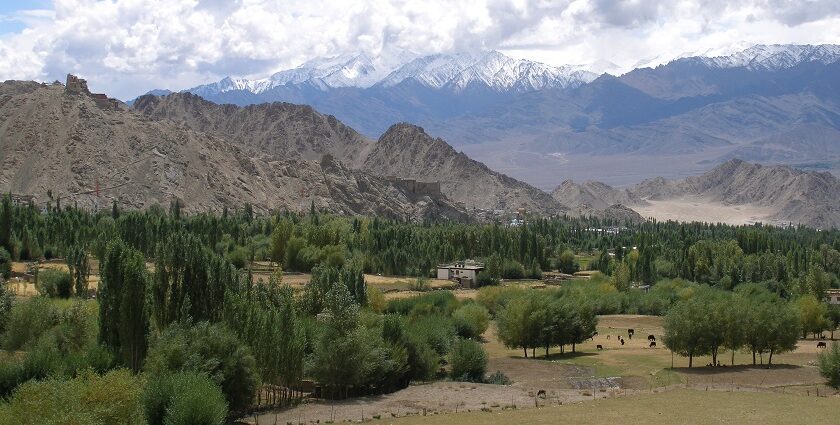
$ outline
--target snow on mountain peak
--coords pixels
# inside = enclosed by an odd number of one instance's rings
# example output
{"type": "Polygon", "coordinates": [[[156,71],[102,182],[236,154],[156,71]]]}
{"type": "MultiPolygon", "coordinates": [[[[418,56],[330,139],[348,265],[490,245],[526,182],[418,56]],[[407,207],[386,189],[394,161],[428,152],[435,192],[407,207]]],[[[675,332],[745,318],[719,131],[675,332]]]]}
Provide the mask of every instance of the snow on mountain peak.
{"type": "Polygon", "coordinates": [[[752,70],[759,70],[774,71],[793,67],[802,63],[811,62],[819,62],[825,64],[837,62],[840,58],[840,45],[782,45],[777,44],[773,45],[755,45],[728,55],[696,58],[708,66],[718,68],[728,68],[745,67],[752,70]]]}

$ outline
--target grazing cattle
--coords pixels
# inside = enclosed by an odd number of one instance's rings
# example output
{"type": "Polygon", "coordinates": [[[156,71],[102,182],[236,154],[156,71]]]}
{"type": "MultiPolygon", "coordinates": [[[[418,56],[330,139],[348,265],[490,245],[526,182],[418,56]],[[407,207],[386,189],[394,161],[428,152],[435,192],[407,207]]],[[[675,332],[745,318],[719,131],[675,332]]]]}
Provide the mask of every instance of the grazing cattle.
{"type": "Polygon", "coordinates": [[[628,336],[631,340],[634,334],[634,329],[628,329],[628,336]]]}
{"type": "Polygon", "coordinates": [[[599,350],[603,350],[603,346],[599,344],[600,345],[598,345],[595,347],[599,350]]]}
{"type": "Polygon", "coordinates": [[[827,337],[823,334],[822,333],[819,337],[820,340],[825,340],[826,338],[827,337]]]}
{"type": "Polygon", "coordinates": [[[624,338],[620,339],[620,342],[622,346],[625,344],[625,340],[623,339],[624,338]]]}
{"type": "Polygon", "coordinates": [[[609,333],[606,337],[607,340],[610,340],[610,336],[609,333]]]}
{"type": "Polygon", "coordinates": [[[656,340],[655,336],[651,334],[652,335],[648,335],[647,339],[650,341],[656,341],[656,340]]]}
{"type": "Polygon", "coordinates": [[[827,347],[825,342],[821,341],[817,343],[817,348],[825,348],[827,347]]]}
{"type": "Polygon", "coordinates": [[[545,390],[539,390],[537,393],[537,397],[544,399],[545,399],[547,395],[545,390]]]}
{"type": "Polygon", "coordinates": [[[656,347],[656,343],[655,341],[651,341],[649,345],[649,348],[654,348],[656,347]]]}

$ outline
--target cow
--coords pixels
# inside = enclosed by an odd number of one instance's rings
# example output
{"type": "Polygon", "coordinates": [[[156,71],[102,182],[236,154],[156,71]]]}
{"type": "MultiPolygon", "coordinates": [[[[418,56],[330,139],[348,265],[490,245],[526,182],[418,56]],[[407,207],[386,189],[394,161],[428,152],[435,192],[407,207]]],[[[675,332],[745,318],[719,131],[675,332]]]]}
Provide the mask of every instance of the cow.
{"type": "Polygon", "coordinates": [[[817,348],[826,348],[827,346],[825,342],[821,341],[817,343],[817,348]]]}
{"type": "Polygon", "coordinates": [[[537,397],[544,399],[545,399],[547,395],[545,390],[539,390],[537,393],[537,397]]]}
{"type": "Polygon", "coordinates": [[[599,344],[600,345],[598,345],[595,347],[599,350],[603,350],[603,346],[599,344]]]}
{"type": "Polygon", "coordinates": [[[651,334],[652,335],[648,335],[647,339],[650,341],[656,341],[656,337],[655,336],[651,334]]]}
{"type": "Polygon", "coordinates": [[[610,336],[611,337],[609,333],[606,337],[607,340],[610,340],[610,336]]]}
{"type": "Polygon", "coordinates": [[[649,345],[649,348],[656,348],[656,343],[655,341],[651,341],[649,345]]]}
{"type": "Polygon", "coordinates": [[[620,340],[621,345],[623,346],[625,343],[625,341],[622,337],[620,340]]]}
{"type": "Polygon", "coordinates": [[[634,329],[628,329],[628,335],[629,339],[633,339],[632,338],[635,332],[634,329]]]}

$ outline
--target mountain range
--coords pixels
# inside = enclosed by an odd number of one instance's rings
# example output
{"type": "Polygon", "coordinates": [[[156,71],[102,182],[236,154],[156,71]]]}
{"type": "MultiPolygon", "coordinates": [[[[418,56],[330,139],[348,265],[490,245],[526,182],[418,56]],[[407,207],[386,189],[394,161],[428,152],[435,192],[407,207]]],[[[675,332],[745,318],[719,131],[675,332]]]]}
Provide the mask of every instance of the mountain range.
{"type": "Polygon", "coordinates": [[[603,179],[614,185],[630,185],[654,176],[683,177],[709,168],[733,158],[790,165],[808,169],[840,170],[840,143],[835,143],[840,132],[840,45],[758,45],[726,55],[682,57],[655,67],[637,68],[621,75],[595,74],[580,66],[550,66],[532,61],[513,59],[494,51],[480,53],[398,57],[385,65],[362,54],[317,60],[260,80],[229,79],[185,90],[217,103],[230,103],[242,106],[277,101],[306,104],[335,117],[369,138],[377,138],[396,122],[412,122],[492,168],[548,191],[567,179],[603,179]],[[585,164],[595,161],[608,165],[617,171],[598,174],[585,164]]]}
{"type": "Polygon", "coordinates": [[[220,105],[190,93],[141,96],[130,106],[92,94],[70,75],[67,85],[14,81],[0,82],[0,190],[33,196],[37,205],[73,203],[84,207],[107,208],[114,202],[129,208],[143,208],[179,200],[190,211],[233,209],[249,203],[258,211],[281,210],[304,212],[312,205],[321,210],[342,214],[379,215],[402,219],[496,220],[521,208],[543,215],[592,215],[615,222],[642,221],[645,217],[688,220],[801,224],[819,228],[840,227],[840,184],[835,176],[825,172],[803,171],[784,166],[764,166],[733,159],[702,175],[681,180],[649,179],[631,187],[617,188],[600,182],[576,183],[564,180],[551,194],[493,170],[413,124],[395,123],[376,140],[365,136],[333,116],[323,114],[310,106],[275,102],[250,106],[220,105]]]}

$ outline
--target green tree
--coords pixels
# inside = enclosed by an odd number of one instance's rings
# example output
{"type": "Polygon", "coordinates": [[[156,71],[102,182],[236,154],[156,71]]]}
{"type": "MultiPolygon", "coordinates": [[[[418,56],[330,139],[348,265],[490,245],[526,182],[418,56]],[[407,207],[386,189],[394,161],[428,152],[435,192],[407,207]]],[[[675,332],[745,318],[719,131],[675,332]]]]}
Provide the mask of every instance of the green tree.
{"type": "Polygon", "coordinates": [[[489,324],[489,312],[483,306],[473,303],[469,303],[459,308],[453,312],[452,318],[457,332],[461,337],[469,339],[479,338],[486,330],[489,324]]]}
{"type": "Polygon", "coordinates": [[[249,348],[240,342],[238,338],[223,325],[200,322],[196,324],[186,323],[174,324],[165,329],[151,344],[144,368],[150,375],[162,375],[170,372],[189,371],[204,373],[220,386],[231,410],[239,412],[249,407],[256,392],[259,379],[255,360],[249,348]]]}
{"type": "Polygon", "coordinates": [[[13,223],[13,214],[10,195],[8,193],[2,197],[2,204],[0,204],[0,245],[10,252],[14,252],[14,248],[11,244],[11,242],[13,223]]]}
{"type": "Polygon", "coordinates": [[[480,344],[471,340],[459,339],[456,340],[450,353],[451,376],[454,380],[474,382],[483,382],[486,371],[488,359],[487,353],[480,344]]]}
{"type": "Polygon", "coordinates": [[[88,290],[88,279],[90,272],[90,268],[87,251],[82,246],[76,245],[69,249],[65,259],[73,281],[73,285],[76,296],[81,297],[87,296],[88,290]]]}
{"type": "Polygon", "coordinates": [[[107,248],[105,257],[102,261],[99,289],[100,323],[100,340],[115,353],[119,354],[124,364],[135,372],[140,370],[148,345],[149,319],[148,315],[147,288],[151,285],[144,258],[140,252],[127,246],[120,240],[114,240],[107,248]]]}
{"type": "Polygon", "coordinates": [[[821,375],[827,380],[827,384],[833,388],[840,389],[840,343],[833,342],[829,348],[819,355],[818,364],[821,375]]]}
{"type": "Polygon", "coordinates": [[[796,300],[796,306],[799,311],[799,315],[801,322],[801,328],[803,339],[809,333],[817,335],[829,327],[829,323],[827,319],[828,310],[825,304],[812,295],[806,295],[796,300]]]}

